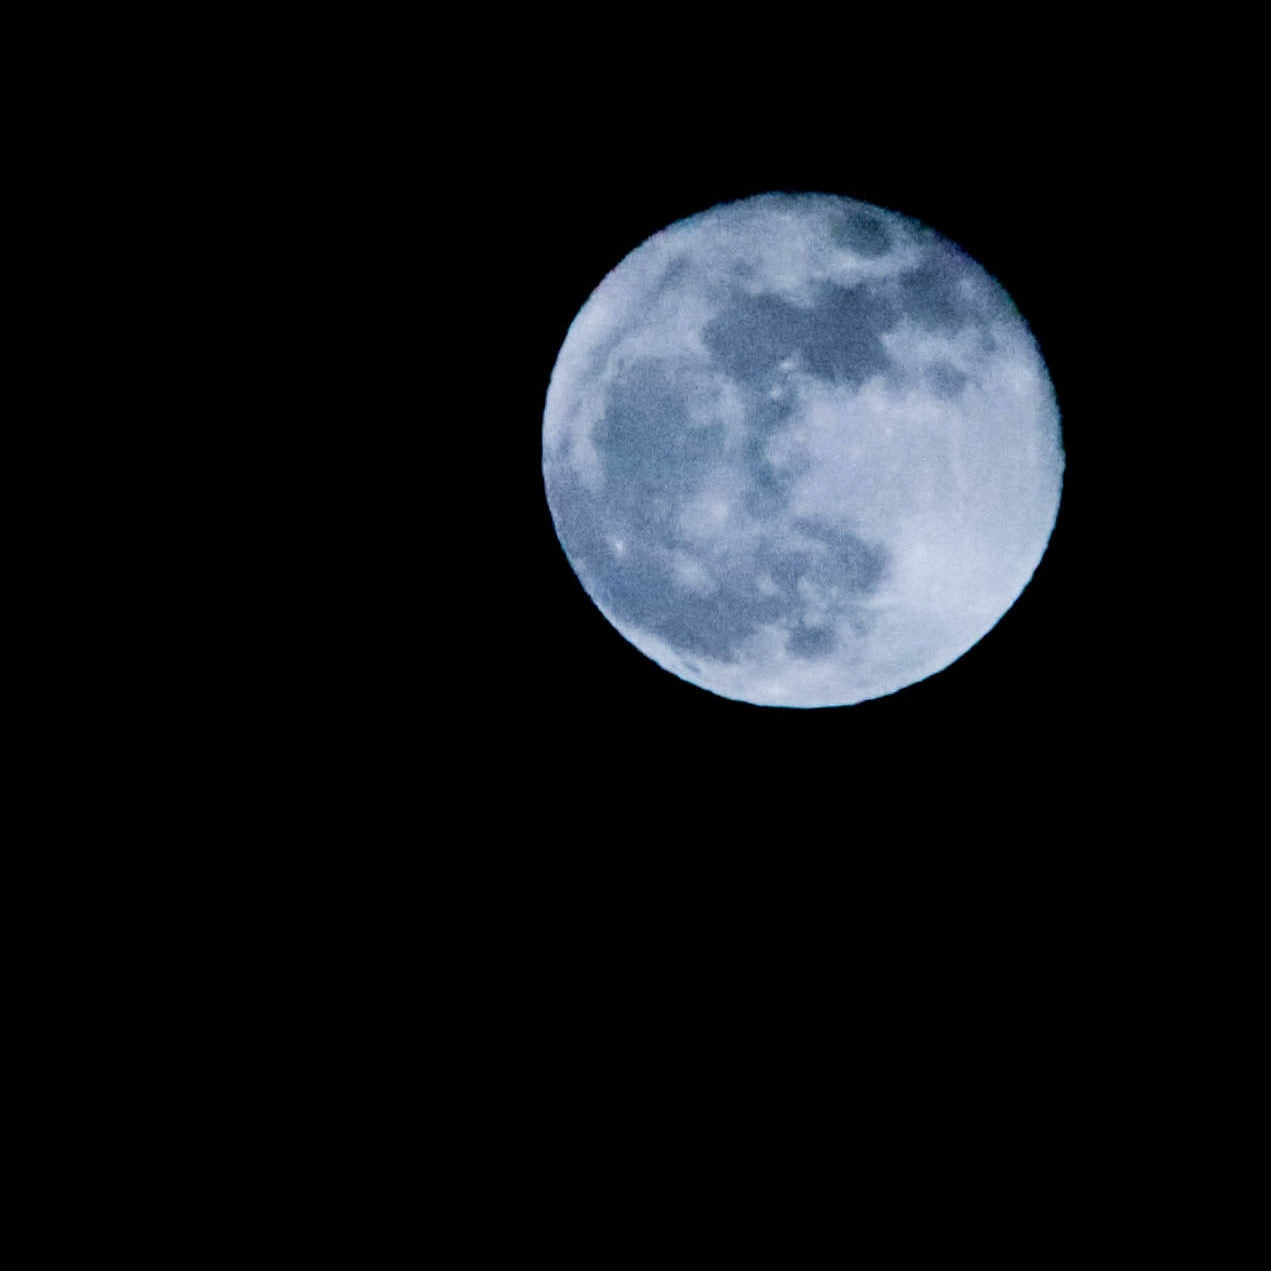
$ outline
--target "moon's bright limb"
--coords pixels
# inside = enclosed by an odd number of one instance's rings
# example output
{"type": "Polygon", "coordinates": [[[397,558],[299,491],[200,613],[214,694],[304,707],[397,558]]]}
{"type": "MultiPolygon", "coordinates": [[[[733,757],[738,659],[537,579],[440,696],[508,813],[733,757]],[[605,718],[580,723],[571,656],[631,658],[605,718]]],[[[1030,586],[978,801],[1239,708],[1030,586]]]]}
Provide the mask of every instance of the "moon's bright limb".
{"type": "Polygon", "coordinates": [[[549,504],[563,549],[589,595],[627,640],[675,675],[728,698],[793,708],[844,705],[886,695],[942,670],[981,639],[1015,601],[1037,568],[1057,518],[1064,463],[1058,410],[1044,363],[1027,327],[1002,287],[955,246],[915,221],[864,203],[826,195],[766,195],[720,206],[666,228],[625,257],[589,298],[568,332],[552,374],[543,425],[543,468],[549,504]]]}

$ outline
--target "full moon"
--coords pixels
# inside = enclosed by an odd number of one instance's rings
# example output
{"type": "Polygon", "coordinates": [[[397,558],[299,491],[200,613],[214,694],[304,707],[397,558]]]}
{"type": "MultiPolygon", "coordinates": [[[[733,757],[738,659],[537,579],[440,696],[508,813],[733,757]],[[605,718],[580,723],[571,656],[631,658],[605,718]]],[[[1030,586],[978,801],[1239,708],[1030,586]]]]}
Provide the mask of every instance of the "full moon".
{"type": "Polygon", "coordinates": [[[668,672],[720,696],[766,706],[806,708],[849,705],[893,693],[943,670],[981,640],[1020,596],[1044,554],[1058,515],[1064,464],[1059,409],[1033,334],[1002,287],[957,246],[916,220],[866,203],[822,194],[769,194],[721,205],[671,225],[636,248],[603,279],[571,324],[551,375],[543,421],[543,476],[556,534],[584,589],[618,633],[668,672]]]}

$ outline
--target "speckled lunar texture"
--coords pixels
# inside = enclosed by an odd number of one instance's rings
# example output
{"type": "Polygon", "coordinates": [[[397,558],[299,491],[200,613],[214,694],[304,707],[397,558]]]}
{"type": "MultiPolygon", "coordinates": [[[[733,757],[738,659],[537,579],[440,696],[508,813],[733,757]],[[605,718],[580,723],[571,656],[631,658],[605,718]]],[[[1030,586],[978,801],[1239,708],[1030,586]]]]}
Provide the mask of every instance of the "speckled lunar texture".
{"type": "Polygon", "coordinates": [[[543,469],[548,500],[561,544],[588,594],[627,640],[673,674],[723,696],[764,705],[803,707],[845,705],[891,693],[947,667],[995,625],[1036,570],[1056,520],[1064,469],[1059,414],[1046,370],[1031,334],[1001,286],[956,247],[914,220],[856,201],[825,195],[765,195],[712,209],[661,231],[630,254],[601,282],[570,327],[552,375],[543,422],[543,469]]]}

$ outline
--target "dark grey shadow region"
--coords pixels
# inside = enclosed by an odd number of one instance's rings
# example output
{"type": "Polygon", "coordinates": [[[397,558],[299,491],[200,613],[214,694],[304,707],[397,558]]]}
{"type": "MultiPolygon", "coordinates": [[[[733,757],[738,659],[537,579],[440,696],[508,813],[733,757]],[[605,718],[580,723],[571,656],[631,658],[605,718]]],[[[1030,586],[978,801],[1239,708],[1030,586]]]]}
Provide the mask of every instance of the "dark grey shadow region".
{"type": "Polygon", "coordinates": [[[809,626],[801,625],[791,632],[786,643],[787,650],[796,657],[807,660],[825,656],[834,650],[837,644],[837,636],[833,628],[826,626],[809,626]]]}
{"type": "Polygon", "coordinates": [[[825,521],[808,518],[796,518],[792,524],[799,531],[828,548],[817,580],[835,585],[850,593],[865,596],[877,591],[887,574],[889,554],[882,545],[868,542],[845,528],[825,521]]]}
{"type": "Polygon", "coordinates": [[[925,381],[929,389],[943,400],[951,400],[959,394],[968,382],[968,375],[948,361],[941,358],[927,367],[924,374],[925,381]]]}
{"type": "Polygon", "coordinates": [[[839,205],[832,211],[830,218],[830,234],[833,241],[860,256],[869,259],[883,256],[891,248],[891,237],[883,215],[877,210],[858,205],[839,205]]]}
{"type": "Polygon", "coordinates": [[[610,389],[605,414],[592,431],[592,439],[602,459],[606,484],[606,499],[611,514],[624,521],[668,523],[722,459],[724,445],[722,424],[693,427],[686,421],[682,395],[674,383],[672,372],[656,359],[642,359],[621,370],[610,389]]]}
{"type": "Polygon", "coordinates": [[[622,500],[610,499],[608,490],[593,493],[563,464],[551,464],[545,472],[550,505],[560,541],[586,590],[619,621],[660,637],[678,651],[733,663],[747,640],[764,625],[778,623],[792,627],[790,651],[805,659],[828,653],[838,639],[831,625],[806,622],[807,603],[799,587],[806,579],[823,592],[832,588],[845,597],[832,616],[848,613],[853,597],[863,597],[875,590],[886,573],[887,552],[840,528],[802,519],[793,525],[812,541],[793,545],[784,532],[762,538],[751,563],[711,563],[716,590],[711,595],[696,595],[675,580],[675,552],[693,550],[668,521],[651,520],[622,500]],[[776,587],[770,595],[759,591],[759,578],[766,575],[776,587]],[[623,543],[622,553],[614,552],[613,539],[623,543]]]}
{"type": "Polygon", "coordinates": [[[947,249],[937,243],[927,247],[922,264],[899,275],[898,282],[901,305],[906,316],[927,329],[944,334],[952,334],[960,330],[973,315],[967,298],[962,294],[960,286],[967,267],[953,249],[947,249]]]}
{"type": "Polygon", "coordinates": [[[788,506],[792,488],[799,474],[795,464],[778,467],[768,458],[768,447],[771,439],[792,421],[794,404],[789,401],[773,401],[762,390],[742,389],[747,408],[746,423],[748,431],[742,447],[741,462],[750,479],[742,494],[743,506],[748,514],[756,520],[767,521],[777,518],[788,506]]]}
{"type": "Polygon", "coordinates": [[[933,231],[924,229],[920,235],[922,249],[919,264],[896,277],[898,302],[905,316],[920,326],[939,334],[952,335],[965,330],[968,325],[979,326],[984,332],[984,348],[989,352],[996,346],[987,329],[992,322],[1018,323],[1019,315],[1006,291],[958,247],[933,231]],[[980,283],[972,294],[964,290],[963,284],[969,278],[980,283]]]}
{"type": "Polygon", "coordinates": [[[710,657],[722,662],[735,662],[742,644],[761,626],[779,619],[785,607],[780,597],[759,594],[752,572],[739,567],[716,566],[713,574],[717,589],[710,595],[696,595],[678,582],[674,572],[675,552],[690,550],[669,516],[648,516],[645,510],[623,498],[611,498],[609,487],[598,494],[587,489],[570,470],[557,464],[545,473],[550,505],[560,541],[586,590],[618,620],[659,636],[678,651],[710,657]],[[623,542],[622,553],[614,552],[612,538],[623,542]]]}
{"type": "Polygon", "coordinates": [[[804,371],[853,387],[888,368],[890,359],[880,337],[897,323],[901,313],[890,299],[861,287],[842,287],[828,283],[821,288],[815,304],[806,308],[770,294],[751,295],[740,292],[704,329],[703,338],[718,366],[739,382],[751,386],[766,382],[784,359],[794,357],[804,371]]]}

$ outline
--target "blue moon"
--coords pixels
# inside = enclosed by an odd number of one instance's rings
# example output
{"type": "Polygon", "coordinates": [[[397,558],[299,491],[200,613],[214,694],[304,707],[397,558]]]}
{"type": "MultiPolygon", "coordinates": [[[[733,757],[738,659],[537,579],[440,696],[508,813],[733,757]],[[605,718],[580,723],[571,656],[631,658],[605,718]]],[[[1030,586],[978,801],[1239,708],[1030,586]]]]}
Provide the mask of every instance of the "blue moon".
{"type": "Polygon", "coordinates": [[[583,588],[617,631],[665,671],[723,697],[771,707],[811,708],[849,705],[894,693],[945,669],[990,632],[1032,579],[1056,524],[1065,469],[1060,414],[1048,370],[1027,324],[998,282],[947,238],[908,216],[836,195],[769,194],[721,205],[669,226],[638,246],[601,281],[569,327],[551,376],[542,423],[543,479],[557,537],[583,588]]]}

